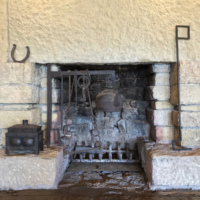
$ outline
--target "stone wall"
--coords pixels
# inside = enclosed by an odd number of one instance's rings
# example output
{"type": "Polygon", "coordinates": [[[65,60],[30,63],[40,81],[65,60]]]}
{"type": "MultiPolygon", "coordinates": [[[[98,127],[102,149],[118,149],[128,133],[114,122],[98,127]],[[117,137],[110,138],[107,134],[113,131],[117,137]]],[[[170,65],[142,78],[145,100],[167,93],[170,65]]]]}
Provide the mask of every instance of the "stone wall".
{"type": "MultiPolygon", "coordinates": [[[[198,61],[182,61],[180,64],[180,88],[181,110],[182,130],[183,142],[182,140],[182,145],[186,147],[199,148],[200,144],[200,125],[199,121],[200,115],[200,75],[199,77],[200,73],[199,66],[200,68],[200,62],[198,61]]],[[[176,65],[174,65],[172,70],[171,77],[172,93],[171,98],[171,102],[176,105],[178,104],[177,80],[176,75],[177,75],[176,70],[177,70],[176,65]]],[[[178,126],[179,126],[178,119],[178,106],[176,106],[174,111],[173,112],[173,118],[172,122],[175,126],[175,137],[179,139],[179,135],[178,126]]]]}

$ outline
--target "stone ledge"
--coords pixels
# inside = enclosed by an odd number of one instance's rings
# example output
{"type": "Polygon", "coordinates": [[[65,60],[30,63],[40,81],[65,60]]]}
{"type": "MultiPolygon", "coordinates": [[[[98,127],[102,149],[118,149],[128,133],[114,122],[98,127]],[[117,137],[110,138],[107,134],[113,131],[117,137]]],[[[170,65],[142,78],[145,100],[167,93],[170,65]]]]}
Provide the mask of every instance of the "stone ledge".
{"type": "Polygon", "coordinates": [[[4,154],[5,150],[0,150],[0,190],[10,190],[10,189],[14,190],[35,189],[56,189],[58,183],[62,178],[65,170],[68,164],[68,159],[63,158],[63,148],[46,148],[38,155],[31,154],[23,155],[16,155],[8,156],[4,154]]]}
{"type": "Polygon", "coordinates": [[[179,189],[200,189],[200,149],[193,150],[189,151],[173,151],[171,144],[157,144],[150,142],[144,142],[144,140],[140,138],[138,141],[138,150],[141,158],[143,169],[144,167],[149,184],[151,190],[156,190],[179,189]]]}

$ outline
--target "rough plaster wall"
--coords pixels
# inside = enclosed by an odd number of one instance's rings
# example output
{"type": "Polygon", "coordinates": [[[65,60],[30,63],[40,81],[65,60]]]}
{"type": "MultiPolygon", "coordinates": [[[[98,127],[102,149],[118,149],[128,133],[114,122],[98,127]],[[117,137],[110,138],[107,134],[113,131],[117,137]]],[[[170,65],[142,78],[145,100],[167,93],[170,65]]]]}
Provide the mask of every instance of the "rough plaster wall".
{"type": "Polygon", "coordinates": [[[9,0],[9,52],[15,42],[18,46],[16,57],[19,59],[23,58],[26,51],[25,47],[29,44],[31,51],[31,55],[29,61],[43,63],[49,62],[68,63],[80,62],[97,63],[128,62],[140,62],[175,61],[176,57],[175,52],[175,25],[191,25],[191,41],[181,41],[180,47],[181,49],[181,60],[196,60],[200,59],[200,25],[200,1],[198,0],[139,0],[69,0],[65,1],[57,0],[9,0]]]}
{"type": "Polygon", "coordinates": [[[7,60],[7,51],[8,45],[7,34],[8,36],[7,31],[7,0],[0,0],[0,63],[2,62],[6,62],[7,60]]]}

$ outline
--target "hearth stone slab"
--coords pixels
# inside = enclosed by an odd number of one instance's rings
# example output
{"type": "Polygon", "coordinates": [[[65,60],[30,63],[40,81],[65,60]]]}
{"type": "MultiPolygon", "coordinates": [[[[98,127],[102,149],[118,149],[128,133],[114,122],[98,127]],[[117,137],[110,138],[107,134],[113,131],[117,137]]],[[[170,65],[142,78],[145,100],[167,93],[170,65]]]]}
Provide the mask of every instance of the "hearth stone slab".
{"type": "Polygon", "coordinates": [[[57,188],[57,184],[62,178],[65,170],[68,164],[68,159],[63,158],[63,148],[45,148],[43,152],[41,152],[38,156],[33,154],[21,155],[5,156],[5,150],[0,150],[0,190],[10,190],[10,189],[14,190],[35,189],[53,189],[57,188]]]}
{"type": "Polygon", "coordinates": [[[187,151],[173,151],[171,144],[156,144],[152,142],[144,142],[144,140],[140,138],[138,141],[138,148],[142,163],[142,165],[145,171],[148,181],[151,190],[156,190],[179,189],[200,189],[200,149],[198,149],[187,151]]]}

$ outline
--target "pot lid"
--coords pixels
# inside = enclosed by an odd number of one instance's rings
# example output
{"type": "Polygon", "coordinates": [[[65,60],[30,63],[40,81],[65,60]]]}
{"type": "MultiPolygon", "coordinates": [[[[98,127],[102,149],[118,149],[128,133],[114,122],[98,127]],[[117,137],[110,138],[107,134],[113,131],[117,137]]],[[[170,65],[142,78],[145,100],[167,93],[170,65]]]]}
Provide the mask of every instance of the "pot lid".
{"type": "Polygon", "coordinates": [[[18,124],[10,127],[8,128],[8,132],[37,132],[41,130],[41,126],[36,125],[32,124],[28,124],[28,120],[23,120],[23,123],[22,124],[18,124]]]}

